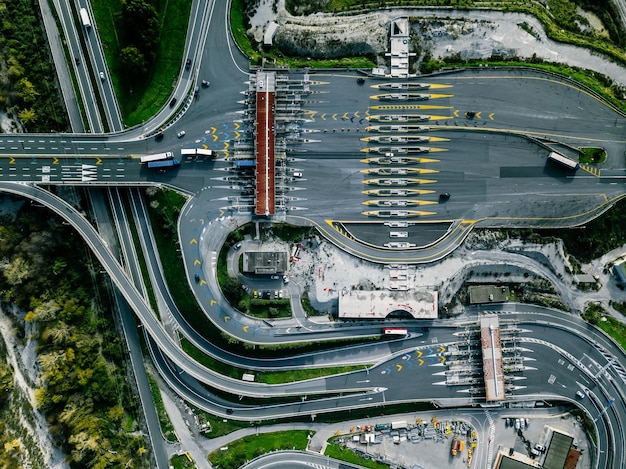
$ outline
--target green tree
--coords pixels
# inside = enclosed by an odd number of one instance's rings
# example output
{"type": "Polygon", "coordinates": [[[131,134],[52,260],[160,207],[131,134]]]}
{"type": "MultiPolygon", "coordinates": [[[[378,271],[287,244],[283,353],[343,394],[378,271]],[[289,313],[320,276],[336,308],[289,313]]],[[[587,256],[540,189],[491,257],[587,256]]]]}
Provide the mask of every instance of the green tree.
{"type": "Polygon", "coordinates": [[[136,46],[128,46],[120,51],[120,61],[127,77],[132,81],[136,80],[145,76],[148,70],[145,56],[136,46]]]}
{"type": "Polygon", "coordinates": [[[25,76],[17,82],[16,87],[19,97],[26,103],[31,103],[35,102],[39,94],[36,90],[33,84],[25,76]]]}

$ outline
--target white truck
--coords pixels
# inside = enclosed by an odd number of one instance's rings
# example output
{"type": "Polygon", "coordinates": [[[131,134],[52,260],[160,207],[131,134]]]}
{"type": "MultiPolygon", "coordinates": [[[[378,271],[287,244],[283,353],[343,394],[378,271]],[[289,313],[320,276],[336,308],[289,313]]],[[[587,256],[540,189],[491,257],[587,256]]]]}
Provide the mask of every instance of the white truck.
{"type": "Polygon", "coordinates": [[[87,30],[91,28],[91,24],[90,20],[89,15],[86,8],[80,8],[80,16],[82,24],[87,30]]]}

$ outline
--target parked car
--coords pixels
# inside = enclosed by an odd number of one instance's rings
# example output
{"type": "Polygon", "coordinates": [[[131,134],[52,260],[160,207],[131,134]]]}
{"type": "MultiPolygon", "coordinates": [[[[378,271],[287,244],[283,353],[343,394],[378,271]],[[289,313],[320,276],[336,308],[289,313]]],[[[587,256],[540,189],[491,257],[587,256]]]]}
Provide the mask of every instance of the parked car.
{"type": "Polygon", "coordinates": [[[273,280],[279,280],[280,278],[280,276],[278,275],[271,275],[270,279],[271,278],[273,280]]]}
{"type": "Polygon", "coordinates": [[[179,132],[178,131],[177,136],[179,138],[181,138],[186,135],[186,132],[183,130],[179,132]]]}

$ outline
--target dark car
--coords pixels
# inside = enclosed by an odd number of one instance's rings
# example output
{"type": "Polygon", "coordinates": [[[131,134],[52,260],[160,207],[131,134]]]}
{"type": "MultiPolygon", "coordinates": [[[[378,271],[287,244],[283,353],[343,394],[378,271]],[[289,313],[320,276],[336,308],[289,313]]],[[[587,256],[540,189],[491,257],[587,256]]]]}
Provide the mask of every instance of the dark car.
{"type": "Polygon", "coordinates": [[[441,193],[439,196],[440,200],[448,200],[450,198],[450,194],[446,192],[447,193],[441,193]]]}
{"type": "Polygon", "coordinates": [[[361,77],[357,79],[357,83],[360,85],[361,85],[365,83],[365,79],[361,77]]]}
{"type": "Polygon", "coordinates": [[[469,119],[473,119],[475,117],[476,113],[477,112],[471,111],[467,111],[465,114],[465,116],[469,119]]]}
{"type": "Polygon", "coordinates": [[[200,278],[200,277],[199,273],[195,273],[195,276],[194,277],[196,282],[199,282],[200,278]]]}
{"type": "Polygon", "coordinates": [[[171,107],[172,107],[176,104],[177,100],[177,98],[175,97],[173,97],[170,102],[169,105],[171,107]]]}
{"type": "Polygon", "coordinates": [[[155,136],[155,140],[158,141],[162,140],[164,136],[164,133],[162,132],[158,132],[155,136]]]}
{"type": "Polygon", "coordinates": [[[187,70],[189,70],[191,66],[191,59],[188,58],[186,61],[185,68],[187,70]]]}
{"type": "Polygon", "coordinates": [[[230,408],[226,409],[226,411],[228,415],[232,415],[234,412],[234,410],[230,408]]]}

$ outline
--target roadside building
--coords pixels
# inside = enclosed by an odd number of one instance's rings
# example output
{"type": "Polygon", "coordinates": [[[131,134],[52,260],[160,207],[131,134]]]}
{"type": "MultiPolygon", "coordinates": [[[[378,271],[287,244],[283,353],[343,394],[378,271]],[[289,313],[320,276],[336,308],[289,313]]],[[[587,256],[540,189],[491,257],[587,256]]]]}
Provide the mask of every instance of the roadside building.
{"type": "Polygon", "coordinates": [[[286,252],[260,251],[247,251],[243,253],[243,273],[252,273],[260,275],[282,274],[288,270],[288,264],[289,254],[286,252]]]}
{"type": "Polygon", "coordinates": [[[618,279],[618,283],[622,286],[626,286],[626,262],[622,262],[613,266],[613,271],[617,278],[618,279]]]}
{"type": "Polygon", "coordinates": [[[470,304],[496,303],[509,301],[510,297],[510,290],[508,286],[488,285],[475,285],[468,287],[469,299],[470,304]]]}
{"type": "Polygon", "coordinates": [[[406,314],[416,319],[436,319],[438,315],[437,301],[438,297],[437,292],[426,290],[391,291],[385,290],[366,291],[361,290],[343,290],[339,296],[339,318],[348,319],[383,319],[394,313],[401,313],[406,314]]]}

